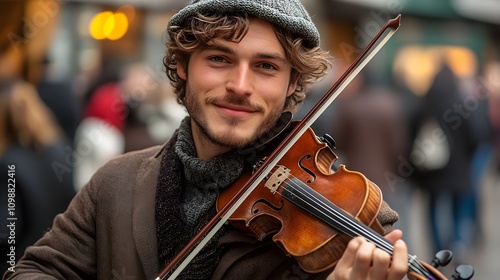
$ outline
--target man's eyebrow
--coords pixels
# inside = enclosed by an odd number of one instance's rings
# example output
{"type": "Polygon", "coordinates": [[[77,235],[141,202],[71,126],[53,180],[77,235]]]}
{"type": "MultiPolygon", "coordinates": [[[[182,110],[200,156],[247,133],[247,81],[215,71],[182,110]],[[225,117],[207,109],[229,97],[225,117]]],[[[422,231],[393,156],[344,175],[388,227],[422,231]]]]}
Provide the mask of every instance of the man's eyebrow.
{"type": "Polygon", "coordinates": [[[263,59],[277,60],[283,63],[288,63],[288,62],[285,57],[278,53],[270,52],[272,53],[257,53],[257,55],[255,57],[263,59]]]}
{"type": "Polygon", "coordinates": [[[210,51],[218,51],[233,55],[235,54],[234,50],[228,47],[220,45],[210,45],[206,47],[205,50],[210,51]]]}
{"type": "MultiPolygon", "coordinates": [[[[280,54],[281,53],[273,52],[259,52],[254,56],[255,58],[266,59],[278,60],[284,63],[288,63],[287,59],[280,54]]],[[[212,51],[218,51],[232,55],[236,55],[236,53],[233,49],[226,46],[213,44],[215,45],[206,46],[205,50],[212,51]]]]}

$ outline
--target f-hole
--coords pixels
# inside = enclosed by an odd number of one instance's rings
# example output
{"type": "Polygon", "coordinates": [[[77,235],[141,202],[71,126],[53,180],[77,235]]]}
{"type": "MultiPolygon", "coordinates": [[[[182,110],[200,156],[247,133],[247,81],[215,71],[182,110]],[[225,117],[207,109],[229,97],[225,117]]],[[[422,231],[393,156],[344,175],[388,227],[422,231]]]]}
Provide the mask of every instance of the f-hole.
{"type": "Polygon", "coordinates": [[[264,199],[258,199],[253,205],[251,209],[253,215],[254,214],[255,215],[259,213],[262,206],[262,204],[267,206],[275,211],[280,211],[283,207],[283,199],[280,199],[277,206],[271,203],[264,199]]]}
{"type": "Polygon", "coordinates": [[[309,179],[305,182],[307,183],[311,183],[316,180],[316,176],[314,172],[305,167],[302,163],[302,161],[307,160],[309,160],[313,157],[309,154],[306,154],[306,155],[301,158],[300,158],[299,162],[299,166],[307,173],[313,178],[311,179],[309,179]]]}

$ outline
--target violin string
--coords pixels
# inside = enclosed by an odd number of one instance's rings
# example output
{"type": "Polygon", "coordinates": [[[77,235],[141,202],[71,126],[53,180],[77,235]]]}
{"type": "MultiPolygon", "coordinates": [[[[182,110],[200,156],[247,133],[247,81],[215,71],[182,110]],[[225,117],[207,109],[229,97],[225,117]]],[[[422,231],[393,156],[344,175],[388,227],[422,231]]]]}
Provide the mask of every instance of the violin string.
{"type": "MultiPolygon", "coordinates": [[[[343,232],[353,237],[357,235],[366,237],[378,247],[388,253],[392,256],[393,246],[378,234],[375,234],[367,230],[357,223],[353,222],[342,213],[330,207],[323,202],[307,192],[301,184],[296,184],[293,180],[289,180],[286,184],[299,193],[311,200],[307,201],[300,196],[296,197],[317,211],[323,214],[330,214],[330,217],[337,221],[344,222],[344,224],[350,232],[343,232]],[[323,210],[319,209],[316,205],[322,206],[323,210]],[[309,201],[313,201],[317,203],[312,205],[309,201]]],[[[428,277],[429,273],[419,262],[415,262],[415,256],[408,255],[409,266],[414,271],[428,277]]],[[[292,175],[288,175],[298,181],[305,185],[300,179],[292,175]]],[[[283,188],[283,184],[278,187],[283,188]]],[[[279,196],[283,194],[278,192],[279,196]]]]}

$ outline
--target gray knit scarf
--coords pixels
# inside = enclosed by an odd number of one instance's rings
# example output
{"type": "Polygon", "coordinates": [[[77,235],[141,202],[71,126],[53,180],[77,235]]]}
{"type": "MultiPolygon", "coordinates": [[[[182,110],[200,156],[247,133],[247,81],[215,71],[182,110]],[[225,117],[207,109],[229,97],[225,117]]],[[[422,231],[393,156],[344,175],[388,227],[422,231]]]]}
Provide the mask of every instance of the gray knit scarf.
{"type": "MultiPolygon", "coordinates": [[[[159,261],[165,267],[176,255],[209,220],[215,213],[215,201],[220,191],[228,186],[242,175],[244,164],[242,157],[235,151],[220,156],[211,161],[202,161],[196,157],[196,152],[191,132],[190,118],[186,117],[182,122],[179,128],[165,148],[165,153],[162,159],[157,185],[156,202],[156,215],[159,261]]],[[[177,279],[207,279],[207,275],[211,275],[213,270],[217,264],[223,249],[217,246],[218,240],[224,233],[223,228],[203,249],[180,275],[177,279]]]]}

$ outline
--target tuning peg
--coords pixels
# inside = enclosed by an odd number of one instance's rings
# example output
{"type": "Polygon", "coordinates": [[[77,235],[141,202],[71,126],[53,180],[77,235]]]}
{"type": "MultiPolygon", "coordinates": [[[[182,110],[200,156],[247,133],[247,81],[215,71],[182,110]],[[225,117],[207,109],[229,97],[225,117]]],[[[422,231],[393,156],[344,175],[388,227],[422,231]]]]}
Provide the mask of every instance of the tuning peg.
{"type": "Polygon", "coordinates": [[[333,137],[328,134],[324,134],[324,135],[316,138],[320,139],[318,140],[325,143],[331,148],[329,149],[335,150],[336,148],[336,143],[333,137]]]}
{"type": "Polygon", "coordinates": [[[472,266],[471,265],[467,265],[464,264],[460,265],[455,269],[455,273],[452,277],[451,279],[456,280],[468,280],[472,278],[474,274],[474,270],[472,266]]]}
{"type": "Polygon", "coordinates": [[[433,267],[437,268],[441,266],[445,266],[449,264],[453,257],[453,253],[449,250],[441,250],[435,254],[435,257],[431,264],[433,267]]]}

